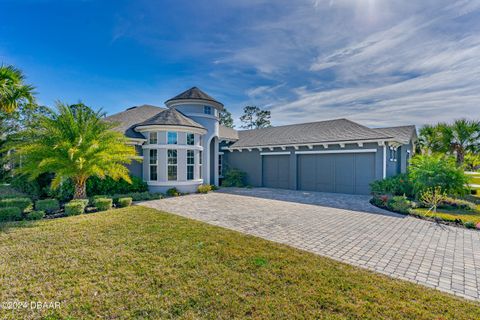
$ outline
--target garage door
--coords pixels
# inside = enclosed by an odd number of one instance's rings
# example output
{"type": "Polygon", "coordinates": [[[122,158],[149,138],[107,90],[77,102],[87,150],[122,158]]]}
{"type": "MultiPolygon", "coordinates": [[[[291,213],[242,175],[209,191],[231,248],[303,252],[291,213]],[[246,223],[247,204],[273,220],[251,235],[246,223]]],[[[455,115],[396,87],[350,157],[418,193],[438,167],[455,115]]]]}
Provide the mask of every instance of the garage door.
{"type": "Polygon", "coordinates": [[[342,153],[340,154],[304,154],[298,155],[298,187],[300,190],[359,194],[369,194],[370,190],[369,183],[375,180],[375,153],[342,153]]]}
{"type": "Polygon", "coordinates": [[[290,174],[290,155],[262,155],[262,173],[263,185],[264,187],[277,188],[288,189],[290,186],[289,176],[290,174]]]}

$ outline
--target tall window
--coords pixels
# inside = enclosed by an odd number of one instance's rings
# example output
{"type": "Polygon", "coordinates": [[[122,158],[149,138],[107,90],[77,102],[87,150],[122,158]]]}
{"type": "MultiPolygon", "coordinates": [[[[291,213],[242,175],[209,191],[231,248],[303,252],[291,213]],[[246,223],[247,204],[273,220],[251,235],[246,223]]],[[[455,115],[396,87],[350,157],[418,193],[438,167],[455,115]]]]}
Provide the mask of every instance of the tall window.
{"type": "Polygon", "coordinates": [[[168,144],[177,144],[177,132],[168,132],[167,136],[168,138],[168,144]]]}
{"type": "Polygon", "coordinates": [[[221,177],[223,176],[223,155],[221,154],[219,154],[218,161],[218,176],[221,177]]]}
{"type": "Polygon", "coordinates": [[[187,133],[186,139],[187,145],[194,145],[194,134],[192,133],[187,133]]]}
{"type": "Polygon", "coordinates": [[[199,151],[199,179],[202,179],[202,165],[203,161],[202,158],[203,152],[201,151],[199,151]]]}
{"type": "Polygon", "coordinates": [[[158,162],[157,155],[157,150],[155,149],[150,149],[149,155],[150,155],[149,163],[150,165],[150,180],[152,181],[156,181],[157,179],[157,160],[158,162]]]}
{"type": "Polygon", "coordinates": [[[187,180],[193,180],[194,178],[194,166],[195,162],[194,157],[194,151],[192,150],[187,150],[187,180]]]}
{"type": "Polygon", "coordinates": [[[150,132],[149,135],[149,144],[157,144],[157,132],[150,132]]]}
{"type": "Polygon", "coordinates": [[[168,179],[169,181],[173,180],[177,180],[177,150],[168,150],[167,153],[168,179]]]}
{"type": "Polygon", "coordinates": [[[212,107],[210,106],[204,106],[204,113],[207,114],[212,114],[212,107]]]}

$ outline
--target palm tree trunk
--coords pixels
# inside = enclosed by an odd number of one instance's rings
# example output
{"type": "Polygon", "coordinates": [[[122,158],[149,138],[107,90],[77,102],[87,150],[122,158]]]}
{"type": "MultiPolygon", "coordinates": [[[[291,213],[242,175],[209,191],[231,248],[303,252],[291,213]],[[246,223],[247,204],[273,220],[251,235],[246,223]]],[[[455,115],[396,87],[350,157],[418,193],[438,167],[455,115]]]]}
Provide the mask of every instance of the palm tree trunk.
{"type": "Polygon", "coordinates": [[[462,164],[464,163],[465,151],[462,149],[464,148],[457,148],[456,153],[456,161],[458,166],[464,165],[462,164]]]}
{"type": "Polygon", "coordinates": [[[74,179],[74,181],[75,189],[73,198],[76,199],[83,199],[87,198],[86,189],[86,179],[82,177],[74,179]]]}

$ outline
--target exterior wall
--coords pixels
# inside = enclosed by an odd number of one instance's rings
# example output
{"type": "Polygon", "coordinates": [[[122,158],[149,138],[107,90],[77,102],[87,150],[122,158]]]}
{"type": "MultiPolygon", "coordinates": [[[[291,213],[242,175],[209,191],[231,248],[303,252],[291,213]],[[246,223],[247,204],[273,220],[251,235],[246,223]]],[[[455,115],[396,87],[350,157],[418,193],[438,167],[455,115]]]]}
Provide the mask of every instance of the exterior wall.
{"type": "MultiPolygon", "coordinates": [[[[126,165],[129,170],[131,175],[136,177],[143,178],[143,166],[141,161],[135,161],[134,159],[130,165],[126,165]]],[[[138,156],[143,156],[143,150],[141,146],[139,145],[135,145],[135,149],[138,156]]]]}

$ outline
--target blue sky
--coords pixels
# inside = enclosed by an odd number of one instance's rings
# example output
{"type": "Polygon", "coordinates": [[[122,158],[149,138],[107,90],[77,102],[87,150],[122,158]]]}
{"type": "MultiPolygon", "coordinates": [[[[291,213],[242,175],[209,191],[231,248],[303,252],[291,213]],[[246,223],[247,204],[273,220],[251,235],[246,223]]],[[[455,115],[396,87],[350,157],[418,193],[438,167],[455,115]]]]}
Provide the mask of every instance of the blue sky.
{"type": "Polygon", "coordinates": [[[0,0],[0,63],[13,64],[22,69],[37,88],[39,102],[52,106],[56,100],[73,103],[81,100],[87,104],[114,114],[132,105],[151,104],[162,106],[165,100],[192,86],[197,86],[224,103],[237,119],[244,105],[256,105],[270,109],[275,125],[345,117],[370,126],[413,124],[419,125],[462,117],[480,118],[480,1],[424,0],[420,1],[386,0],[335,0],[275,1],[253,0],[164,1],[142,0],[133,1],[19,0],[0,0]]]}

